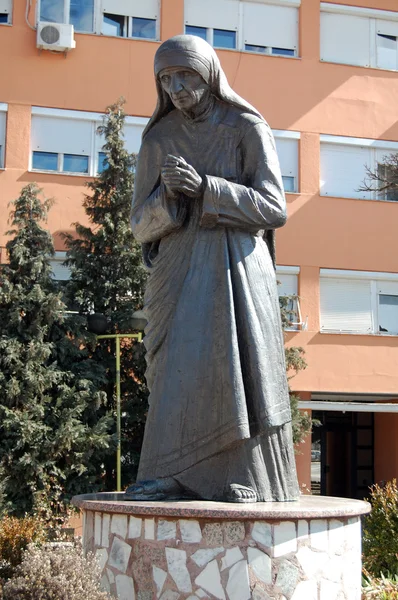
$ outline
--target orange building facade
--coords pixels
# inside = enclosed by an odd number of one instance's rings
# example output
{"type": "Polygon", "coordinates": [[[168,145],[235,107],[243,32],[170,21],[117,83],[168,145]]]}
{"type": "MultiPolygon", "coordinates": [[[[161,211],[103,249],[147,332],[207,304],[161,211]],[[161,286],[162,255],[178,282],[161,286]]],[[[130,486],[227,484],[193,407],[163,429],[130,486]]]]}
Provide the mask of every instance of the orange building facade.
{"type": "Polygon", "coordinates": [[[4,260],[9,201],[17,197],[22,187],[33,180],[55,201],[47,223],[53,234],[60,264],[64,249],[60,233],[71,229],[71,223],[85,220],[82,201],[86,181],[101,168],[101,142],[94,134],[105,107],[123,95],[126,100],[128,150],[138,152],[140,132],[154,109],[156,97],[153,75],[153,59],[160,42],[185,30],[205,37],[215,46],[231,86],[264,115],[274,132],[282,165],[289,216],[287,225],[277,233],[278,276],[283,293],[298,293],[300,310],[297,322],[287,334],[289,344],[303,346],[309,367],[290,381],[302,399],[301,408],[312,411],[324,423],[313,434],[313,457],[321,460],[311,462],[311,440],[301,446],[297,460],[301,484],[326,494],[363,497],[371,483],[398,476],[398,321],[398,198],[393,193],[360,191],[366,165],[381,170],[388,155],[398,152],[398,9],[397,0],[336,0],[332,3],[315,0],[150,0],[141,3],[136,0],[43,0],[30,6],[21,0],[0,0],[0,49],[3,59],[0,101],[0,249],[4,260]],[[73,22],[76,47],[65,52],[37,48],[49,42],[39,37],[37,24],[52,22],[69,44],[70,28],[58,28],[73,22]]]}

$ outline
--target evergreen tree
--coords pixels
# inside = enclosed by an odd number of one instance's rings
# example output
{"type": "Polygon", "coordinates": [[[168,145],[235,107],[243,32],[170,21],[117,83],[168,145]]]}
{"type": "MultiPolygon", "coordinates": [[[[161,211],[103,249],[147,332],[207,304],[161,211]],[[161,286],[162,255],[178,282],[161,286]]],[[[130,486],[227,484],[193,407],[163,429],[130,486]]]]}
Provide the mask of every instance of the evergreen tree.
{"type": "Polygon", "coordinates": [[[89,358],[87,351],[80,348],[81,342],[78,335],[78,323],[73,332],[65,315],[65,307],[53,281],[50,260],[54,253],[51,235],[41,225],[52,202],[39,199],[40,191],[35,184],[28,184],[22,191],[20,196],[13,204],[11,215],[13,229],[7,233],[12,237],[6,246],[9,260],[0,270],[0,469],[2,479],[2,496],[8,512],[20,515],[33,512],[64,512],[69,497],[99,485],[100,465],[109,444],[107,417],[98,418],[98,408],[105,399],[98,390],[105,377],[104,371],[89,358]]]}
{"type": "MultiPolygon", "coordinates": [[[[125,121],[124,100],[120,100],[107,108],[103,124],[98,131],[105,139],[103,150],[106,155],[105,167],[95,180],[87,184],[91,193],[85,196],[83,203],[90,224],[86,226],[75,222],[76,237],[67,235],[68,258],[67,263],[71,268],[71,278],[68,285],[68,294],[81,313],[102,313],[108,318],[108,333],[132,333],[131,321],[134,311],[141,308],[146,273],[142,263],[141,248],[134,240],[130,225],[130,212],[134,181],[135,157],[129,154],[124,147],[123,130],[125,121]]],[[[122,475],[123,487],[135,480],[145,421],[148,393],[144,381],[144,360],[142,346],[127,339],[122,341],[121,364],[122,446],[122,475]]],[[[107,384],[102,388],[106,393],[109,405],[115,410],[115,340],[99,340],[92,358],[107,369],[107,384]]],[[[106,488],[115,490],[115,461],[113,457],[106,461],[106,488]]]]}

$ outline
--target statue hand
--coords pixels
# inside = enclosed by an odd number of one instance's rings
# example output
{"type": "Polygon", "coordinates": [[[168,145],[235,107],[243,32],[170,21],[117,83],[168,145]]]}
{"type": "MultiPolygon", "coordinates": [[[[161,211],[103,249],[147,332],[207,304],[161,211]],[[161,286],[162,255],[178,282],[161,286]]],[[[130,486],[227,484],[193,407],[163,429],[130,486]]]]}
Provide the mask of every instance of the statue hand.
{"type": "Polygon", "coordinates": [[[175,157],[169,154],[162,170],[162,179],[167,189],[171,191],[173,195],[177,192],[183,193],[188,196],[195,198],[200,196],[203,190],[203,181],[201,177],[194,168],[190,165],[181,157],[175,157]]]}

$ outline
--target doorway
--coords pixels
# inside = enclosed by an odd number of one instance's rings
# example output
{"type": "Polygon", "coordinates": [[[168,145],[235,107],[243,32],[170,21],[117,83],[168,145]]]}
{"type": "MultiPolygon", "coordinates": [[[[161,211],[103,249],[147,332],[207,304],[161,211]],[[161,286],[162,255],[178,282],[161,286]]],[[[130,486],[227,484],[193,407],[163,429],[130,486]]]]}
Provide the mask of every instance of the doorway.
{"type": "Polygon", "coordinates": [[[363,413],[355,412],[313,411],[313,418],[319,420],[321,425],[313,428],[312,441],[311,484],[312,494],[362,499],[369,495],[369,488],[374,482],[374,415],[370,412],[363,413]]]}

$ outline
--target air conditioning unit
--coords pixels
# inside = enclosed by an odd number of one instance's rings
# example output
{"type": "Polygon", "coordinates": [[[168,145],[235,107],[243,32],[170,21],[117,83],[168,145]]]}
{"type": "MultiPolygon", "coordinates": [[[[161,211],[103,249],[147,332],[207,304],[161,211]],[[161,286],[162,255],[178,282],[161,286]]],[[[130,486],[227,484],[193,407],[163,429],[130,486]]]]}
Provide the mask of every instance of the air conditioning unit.
{"type": "Polygon", "coordinates": [[[37,47],[41,49],[64,52],[76,47],[76,43],[74,39],[74,29],[73,25],[68,24],[44,22],[38,22],[37,29],[37,47]]]}

